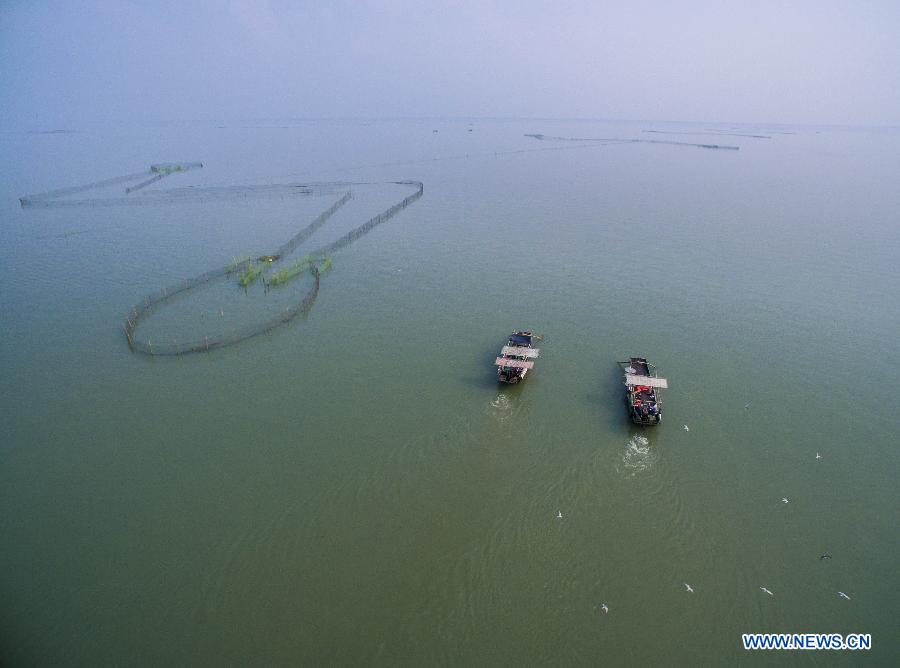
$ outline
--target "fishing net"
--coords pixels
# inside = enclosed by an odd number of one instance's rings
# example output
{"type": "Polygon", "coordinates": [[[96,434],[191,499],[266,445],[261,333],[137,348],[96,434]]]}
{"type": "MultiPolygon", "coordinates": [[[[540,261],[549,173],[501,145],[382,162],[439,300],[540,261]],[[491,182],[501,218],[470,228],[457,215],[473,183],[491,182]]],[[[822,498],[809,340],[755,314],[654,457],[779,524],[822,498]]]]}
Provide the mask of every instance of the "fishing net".
{"type": "Polygon", "coordinates": [[[111,178],[83,185],[59,189],[20,197],[21,208],[67,208],[76,207],[87,208],[132,205],[169,204],[200,201],[257,199],[264,198],[282,198],[329,194],[355,184],[330,182],[326,183],[293,183],[217,186],[197,186],[151,190],[144,190],[149,186],[169,176],[201,169],[204,164],[197,162],[187,163],[171,163],[152,165],[145,171],[111,178]],[[86,192],[131,183],[138,182],[124,189],[124,193],[119,196],[95,197],[71,197],[86,192]],[[138,195],[132,195],[138,191],[143,191],[138,195]]]}
{"type": "Polygon", "coordinates": [[[348,191],[272,254],[262,255],[231,263],[165,288],[147,296],[132,308],[124,323],[124,331],[132,351],[159,356],[174,356],[220,349],[271,331],[309,312],[317,297],[322,275],[332,267],[331,254],[346,247],[379,225],[389,220],[422,196],[424,188],[421,182],[407,181],[393,183],[413,187],[413,193],[371,218],[336,240],[317,249],[290,265],[274,270],[292,252],[330,219],[353,195],[348,191]],[[312,276],[312,283],[300,299],[272,317],[260,320],[229,332],[185,342],[171,341],[153,341],[141,337],[136,330],[141,321],[175,297],[200,288],[212,281],[237,275],[237,283],[245,288],[260,279],[268,289],[283,285],[306,273],[312,276]]]}
{"type": "Polygon", "coordinates": [[[527,134],[524,136],[541,141],[584,142],[611,143],[612,144],[631,144],[638,143],[672,145],[692,147],[715,150],[739,150],[740,146],[686,142],[678,141],[646,139],[622,138],[588,138],[549,136],[541,134],[527,134]]]}
{"type": "Polygon", "coordinates": [[[135,197],[128,196],[172,174],[202,168],[202,163],[172,163],[151,166],[148,171],[20,198],[21,207],[112,206],[123,204],[142,204],[189,200],[324,194],[340,192],[340,197],[272,253],[235,259],[223,266],[167,286],[147,295],[130,309],[122,327],[131,351],[154,356],[176,356],[221,349],[271,331],[310,311],[318,295],[321,278],[332,266],[331,256],[395,216],[422,196],[425,187],[419,181],[399,181],[384,183],[413,190],[410,194],[333,241],[318,248],[292,263],[282,266],[293,252],[331,219],[352,197],[351,186],[379,184],[343,182],[188,188],[158,190],[135,197]],[[233,280],[243,289],[262,281],[266,291],[279,288],[305,275],[311,276],[310,285],[301,295],[274,315],[258,319],[228,332],[181,341],[166,337],[153,339],[144,337],[137,331],[140,324],[176,299],[218,281],[233,280]],[[76,198],[71,197],[93,189],[120,185],[135,181],[136,185],[126,188],[124,197],[76,198]]]}

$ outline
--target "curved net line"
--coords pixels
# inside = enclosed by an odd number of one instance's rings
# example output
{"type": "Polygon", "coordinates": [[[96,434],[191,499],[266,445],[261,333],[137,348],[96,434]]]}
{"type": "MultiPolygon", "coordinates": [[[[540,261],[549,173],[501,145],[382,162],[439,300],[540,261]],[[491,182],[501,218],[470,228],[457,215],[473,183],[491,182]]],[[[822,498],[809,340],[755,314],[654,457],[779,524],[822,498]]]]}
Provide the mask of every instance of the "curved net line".
{"type": "MultiPolygon", "coordinates": [[[[414,192],[382,212],[377,214],[335,241],[321,247],[310,254],[309,271],[315,280],[299,302],[286,308],[276,316],[228,333],[182,343],[175,341],[154,343],[149,339],[144,339],[136,333],[137,326],[153,311],[178,295],[184,295],[215,280],[226,277],[238,270],[242,263],[235,262],[163,288],[148,295],[131,309],[125,320],[124,331],[131,351],[154,356],[176,356],[214,350],[230,346],[270,331],[293,320],[299,315],[309,313],[318,294],[322,272],[330,265],[329,254],[346,247],[379,225],[389,220],[422,196],[424,189],[423,183],[416,181],[397,181],[389,183],[414,187],[414,192]]],[[[353,195],[348,191],[272,254],[248,258],[249,263],[259,262],[269,264],[281,261],[327,222],[353,195]]],[[[343,183],[327,185],[350,185],[343,183]]]]}
{"type": "Polygon", "coordinates": [[[306,315],[311,309],[317,297],[320,285],[320,273],[317,266],[313,265],[310,270],[315,280],[300,301],[286,308],[276,316],[229,333],[182,343],[176,341],[154,345],[150,339],[145,340],[135,335],[135,329],[141,319],[152,309],[178,294],[194,289],[206,283],[217,275],[222,276],[217,272],[210,272],[185,282],[190,284],[182,287],[176,292],[168,292],[164,289],[153,295],[148,295],[140,305],[136,305],[126,319],[124,329],[131,350],[153,356],[179,356],[193,353],[206,352],[230,346],[270,331],[289,322],[301,314],[306,315]]]}

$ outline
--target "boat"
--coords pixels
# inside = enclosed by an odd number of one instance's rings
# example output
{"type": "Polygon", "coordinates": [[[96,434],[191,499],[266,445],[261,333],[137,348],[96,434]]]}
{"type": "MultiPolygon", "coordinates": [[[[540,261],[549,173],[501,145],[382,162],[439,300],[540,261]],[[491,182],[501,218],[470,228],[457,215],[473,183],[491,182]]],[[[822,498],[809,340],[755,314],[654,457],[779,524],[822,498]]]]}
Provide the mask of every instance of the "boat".
{"type": "Polygon", "coordinates": [[[502,348],[499,356],[494,360],[497,367],[497,377],[499,382],[509,384],[516,384],[524,380],[527,373],[534,365],[533,359],[538,357],[540,350],[532,346],[541,338],[529,331],[520,331],[516,330],[510,335],[506,344],[502,348]]]}
{"type": "Polygon", "coordinates": [[[631,421],[638,425],[651,426],[660,424],[662,416],[662,406],[658,391],[668,388],[667,379],[659,377],[657,367],[641,357],[632,357],[626,362],[617,363],[624,369],[625,395],[626,403],[631,421]]]}

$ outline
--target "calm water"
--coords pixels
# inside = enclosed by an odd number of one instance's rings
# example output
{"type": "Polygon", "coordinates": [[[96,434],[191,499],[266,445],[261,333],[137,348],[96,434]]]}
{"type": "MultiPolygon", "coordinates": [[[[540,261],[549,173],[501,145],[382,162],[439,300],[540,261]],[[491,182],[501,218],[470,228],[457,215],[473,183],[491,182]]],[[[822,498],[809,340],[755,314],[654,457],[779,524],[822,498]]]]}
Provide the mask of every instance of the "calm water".
{"type": "MultiPolygon", "coordinates": [[[[740,648],[741,632],[871,632],[874,648],[865,663],[895,666],[898,659],[898,539],[900,262],[900,131],[742,126],[732,131],[771,138],[648,134],[644,129],[700,133],[709,125],[560,122],[279,122],[86,127],[69,134],[2,133],[0,169],[0,658],[7,665],[238,664],[704,665],[761,662],[848,666],[861,658],[848,653],[749,655],[740,648]],[[417,178],[426,194],[401,214],[337,254],[309,317],[234,348],[188,358],[154,359],[130,353],[120,327],[128,307],[149,292],[247,253],[271,252],[334,200],[333,195],[96,208],[19,209],[18,196],[143,170],[152,162],[203,160],[204,170],[164,180],[154,188],[346,180],[369,182],[306,246],[328,243],[407,193],[381,182],[417,178]],[[662,427],[640,431],[626,421],[616,360],[644,354],[670,379],[662,427]],[[535,370],[521,387],[498,389],[489,365],[507,333],[526,326],[546,334],[535,370]],[[564,137],[628,137],[739,145],[739,152],[653,144],[588,145],[526,138],[525,132],[564,137]]],[[[226,283],[189,296],[146,322],[146,333],[163,338],[227,329],[272,314],[308,287],[302,283],[271,295],[226,283]]]]}

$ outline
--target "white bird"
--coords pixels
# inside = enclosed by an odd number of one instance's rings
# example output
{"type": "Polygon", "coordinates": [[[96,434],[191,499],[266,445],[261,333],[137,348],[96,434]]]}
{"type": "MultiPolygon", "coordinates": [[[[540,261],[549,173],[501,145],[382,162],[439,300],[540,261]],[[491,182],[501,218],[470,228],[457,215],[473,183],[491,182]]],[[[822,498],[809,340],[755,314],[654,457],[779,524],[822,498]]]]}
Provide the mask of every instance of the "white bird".
{"type": "Polygon", "coordinates": [[[690,431],[688,425],[684,424],[686,425],[683,425],[683,429],[687,432],[690,431]]]}
{"type": "Polygon", "coordinates": [[[561,512],[562,511],[558,511],[556,516],[558,520],[563,518],[563,516],[561,512]]]}
{"type": "Polygon", "coordinates": [[[693,594],[694,590],[688,583],[683,583],[686,588],[686,591],[693,594]]]}
{"type": "Polygon", "coordinates": [[[774,593],[768,589],[764,587],[760,587],[760,590],[766,593],[771,596],[774,596],[774,593]]]}
{"type": "Polygon", "coordinates": [[[788,504],[790,501],[787,497],[783,497],[782,500],[783,503],[788,504]]]}
{"type": "Polygon", "coordinates": [[[821,454],[817,452],[815,457],[817,460],[822,458],[821,454]]]}
{"type": "Polygon", "coordinates": [[[838,595],[846,599],[847,600],[851,600],[851,599],[848,595],[843,592],[840,592],[839,590],[838,595]]]}
{"type": "Polygon", "coordinates": [[[604,614],[608,614],[609,609],[606,603],[601,603],[599,607],[600,607],[600,609],[604,614]]]}

